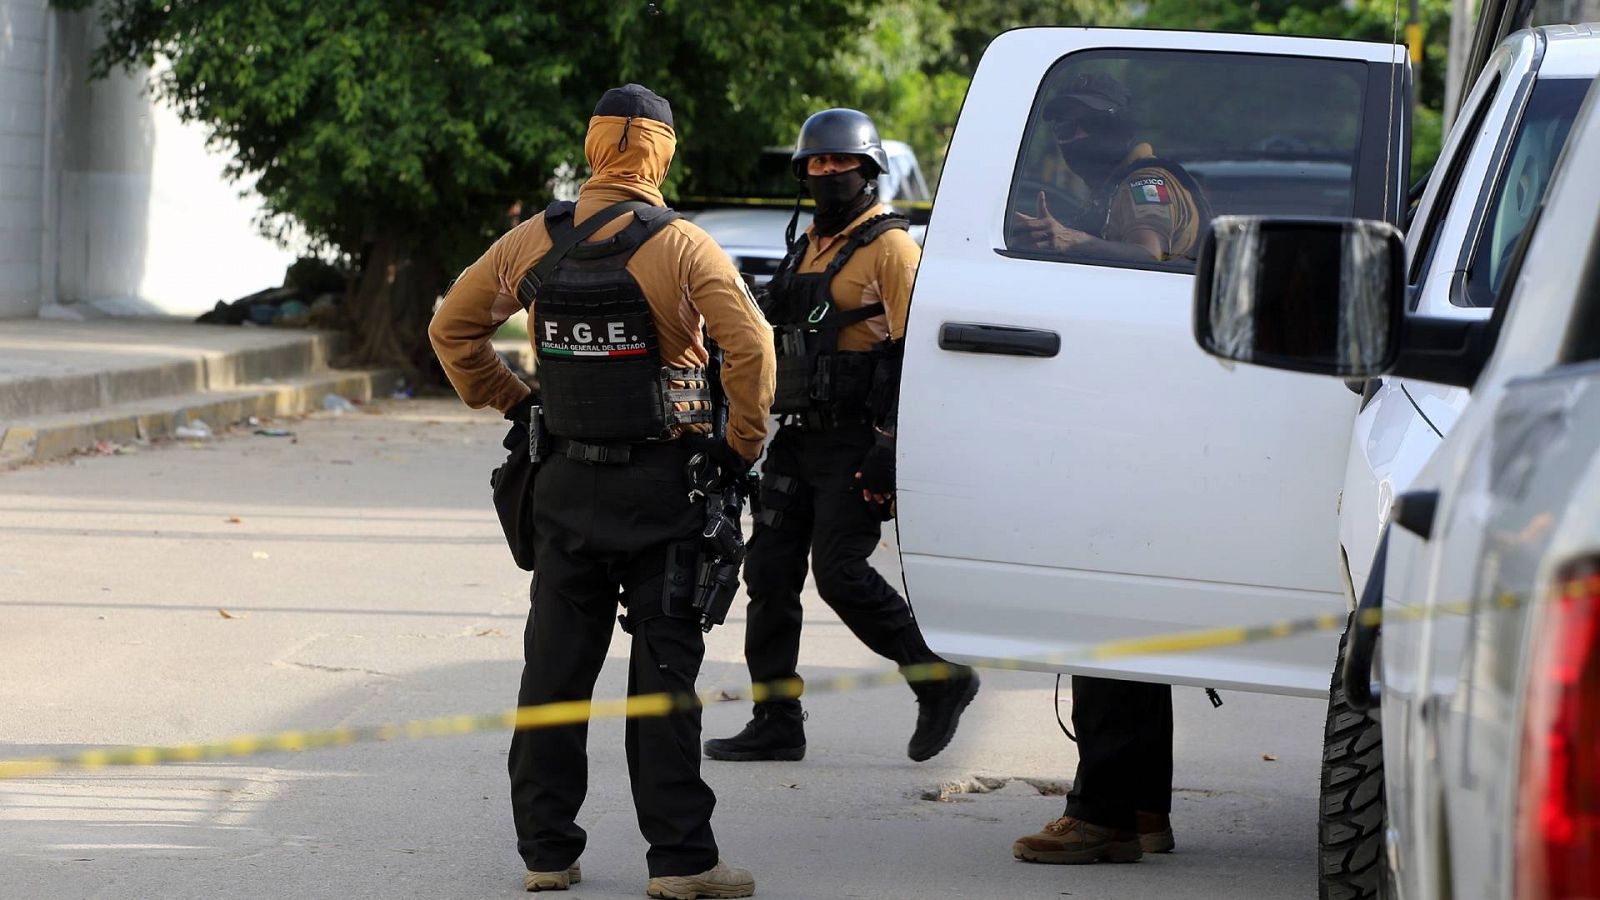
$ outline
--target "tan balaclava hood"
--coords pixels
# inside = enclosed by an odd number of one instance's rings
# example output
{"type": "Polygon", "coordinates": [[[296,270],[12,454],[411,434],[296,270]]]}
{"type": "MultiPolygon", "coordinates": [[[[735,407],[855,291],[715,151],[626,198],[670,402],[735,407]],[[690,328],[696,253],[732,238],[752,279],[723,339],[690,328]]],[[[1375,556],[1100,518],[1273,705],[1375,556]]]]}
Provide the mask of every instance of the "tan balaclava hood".
{"type": "Polygon", "coordinates": [[[640,85],[630,84],[606,92],[594,110],[585,141],[585,153],[593,174],[580,191],[582,198],[607,202],[642,200],[657,205],[665,205],[660,187],[666,176],[674,154],[676,141],[671,108],[666,100],[640,85]]]}

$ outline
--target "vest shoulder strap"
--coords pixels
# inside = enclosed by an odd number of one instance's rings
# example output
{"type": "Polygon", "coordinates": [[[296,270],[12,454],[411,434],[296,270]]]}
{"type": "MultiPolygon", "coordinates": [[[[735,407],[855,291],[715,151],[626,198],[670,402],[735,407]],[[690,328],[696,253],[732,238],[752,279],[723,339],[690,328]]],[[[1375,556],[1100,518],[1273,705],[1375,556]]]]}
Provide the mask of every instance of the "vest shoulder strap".
{"type": "MultiPolygon", "coordinates": [[[[871,243],[891,230],[908,230],[910,222],[905,216],[894,213],[884,213],[866,220],[852,232],[848,241],[830,262],[824,273],[825,283],[830,285],[828,296],[828,313],[821,321],[813,325],[815,330],[837,332],[848,326],[886,315],[886,308],[880,304],[842,311],[832,300],[831,285],[833,277],[837,275],[855,252],[871,243]]],[[[835,335],[831,340],[837,342],[835,335]]]]}
{"type": "Polygon", "coordinates": [[[603,208],[580,225],[573,225],[572,217],[575,213],[575,205],[570,200],[551,204],[545,211],[545,224],[552,240],[552,247],[524,277],[518,286],[518,300],[524,310],[530,309],[539,289],[562,260],[579,244],[591,236],[607,223],[627,212],[633,212],[637,215],[642,211],[657,208],[641,201],[624,201],[603,208]]]}
{"type": "Polygon", "coordinates": [[[884,234],[892,230],[909,230],[909,219],[902,215],[890,212],[881,214],[865,221],[851,233],[849,239],[831,261],[825,272],[830,277],[837,274],[855,252],[876,240],[884,234]]]}
{"type": "Polygon", "coordinates": [[[786,253],[772,277],[775,282],[781,276],[791,273],[798,268],[808,244],[808,239],[806,235],[802,234],[787,246],[786,253]]]}
{"type": "Polygon", "coordinates": [[[564,217],[569,218],[575,215],[576,202],[569,200],[564,201],[553,201],[542,214],[545,219],[547,228],[551,227],[555,221],[564,217]]]}
{"type": "Polygon", "coordinates": [[[634,211],[635,220],[615,235],[605,240],[582,243],[573,248],[570,255],[575,259],[595,259],[625,253],[631,253],[667,225],[681,217],[677,212],[667,207],[651,206],[645,209],[634,211]]]}
{"type": "MultiPolygon", "coordinates": [[[[820,275],[826,288],[828,298],[825,309],[812,310],[813,321],[809,321],[806,330],[822,332],[835,332],[842,328],[885,314],[882,306],[869,306],[846,311],[838,309],[831,298],[831,282],[855,252],[891,230],[909,230],[909,221],[905,216],[895,213],[884,213],[867,220],[851,232],[846,243],[835,255],[820,275]]],[[[809,236],[801,235],[790,247],[772,280],[778,283],[789,277],[799,265],[809,244],[809,236]]],[[[765,305],[762,312],[771,313],[765,305]]]]}

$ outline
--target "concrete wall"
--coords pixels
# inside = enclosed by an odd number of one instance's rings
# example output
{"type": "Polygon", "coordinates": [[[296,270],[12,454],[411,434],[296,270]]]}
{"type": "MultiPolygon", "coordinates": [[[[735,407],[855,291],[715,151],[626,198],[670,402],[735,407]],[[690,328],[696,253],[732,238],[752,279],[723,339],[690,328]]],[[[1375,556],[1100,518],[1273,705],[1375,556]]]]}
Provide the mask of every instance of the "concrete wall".
{"type": "Polygon", "coordinates": [[[43,288],[41,257],[45,243],[44,198],[45,79],[44,74],[48,17],[45,0],[0,0],[0,316],[27,316],[37,314],[43,288]]]}
{"type": "Polygon", "coordinates": [[[89,61],[100,39],[92,16],[48,10],[46,0],[0,0],[0,316],[32,316],[47,304],[118,314],[192,314],[278,282],[294,254],[261,236],[255,226],[261,203],[222,176],[227,156],[207,149],[203,129],[182,123],[173,110],[152,101],[147,92],[148,72],[89,81],[89,61]]]}

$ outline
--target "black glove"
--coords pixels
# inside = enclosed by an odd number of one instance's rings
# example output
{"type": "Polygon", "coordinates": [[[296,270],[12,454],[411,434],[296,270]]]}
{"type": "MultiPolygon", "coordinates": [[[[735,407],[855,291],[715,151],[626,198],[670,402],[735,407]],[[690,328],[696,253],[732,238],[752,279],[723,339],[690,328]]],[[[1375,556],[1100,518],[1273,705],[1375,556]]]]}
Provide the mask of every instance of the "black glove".
{"type": "Polygon", "coordinates": [[[705,455],[719,470],[716,487],[732,483],[751,470],[754,462],[743,457],[723,440],[710,435],[696,434],[688,434],[681,439],[692,452],[705,455]]]}
{"type": "MultiPolygon", "coordinates": [[[[527,451],[530,439],[528,422],[512,420],[509,428],[502,441],[502,445],[508,452],[520,450],[527,451]]],[[[510,419],[509,412],[506,417],[510,419]]]]}
{"type": "Polygon", "coordinates": [[[534,393],[530,393],[504,413],[504,418],[513,422],[526,424],[531,420],[531,409],[539,403],[539,396],[534,393]]]}
{"type": "Polygon", "coordinates": [[[891,495],[895,489],[895,438],[878,432],[874,445],[868,452],[858,467],[856,478],[859,485],[865,492],[875,495],[891,495]]]}

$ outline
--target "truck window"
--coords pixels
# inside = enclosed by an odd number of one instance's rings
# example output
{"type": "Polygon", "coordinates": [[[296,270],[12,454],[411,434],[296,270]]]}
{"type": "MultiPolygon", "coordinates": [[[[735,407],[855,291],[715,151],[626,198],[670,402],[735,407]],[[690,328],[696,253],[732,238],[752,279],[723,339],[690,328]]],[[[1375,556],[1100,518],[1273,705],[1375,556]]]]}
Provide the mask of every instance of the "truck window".
{"type": "MultiPolygon", "coordinates": [[[[1408,272],[1408,285],[1417,286],[1430,265],[1439,243],[1438,239],[1457,191],[1463,170],[1479,137],[1494,139],[1497,135],[1482,135],[1482,129],[1489,110],[1501,86],[1501,75],[1497,73],[1479,97],[1479,102],[1466,123],[1466,131],[1458,124],[1453,131],[1461,134],[1461,141],[1448,161],[1442,160],[1436,165],[1430,178],[1441,179],[1437,187],[1434,202],[1427,218],[1422,224],[1422,231],[1411,260],[1408,272]]],[[[1412,292],[1411,309],[1420,301],[1421,292],[1412,292]]]]}
{"type": "Polygon", "coordinates": [[[1004,235],[1007,254],[1066,262],[1192,271],[1210,216],[1229,214],[1351,215],[1369,68],[1353,61],[1209,52],[1142,50],[1091,50],[1065,56],[1047,73],[1031,110],[1008,201],[1004,235]]]}
{"type": "Polygon", "coordinates": [[[1500,172],[1488,205],[1478,224],[1462,292],[1452,292],[1451,301],[1459,306],[1492,307],[1502,288],[1513,252],[1538,206],[1590,82],[1583,79],[1543,79],[1535,82],[1513,143],[1500,172]]]}

